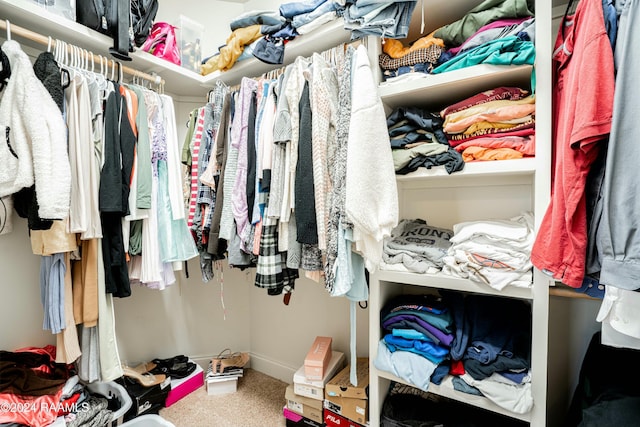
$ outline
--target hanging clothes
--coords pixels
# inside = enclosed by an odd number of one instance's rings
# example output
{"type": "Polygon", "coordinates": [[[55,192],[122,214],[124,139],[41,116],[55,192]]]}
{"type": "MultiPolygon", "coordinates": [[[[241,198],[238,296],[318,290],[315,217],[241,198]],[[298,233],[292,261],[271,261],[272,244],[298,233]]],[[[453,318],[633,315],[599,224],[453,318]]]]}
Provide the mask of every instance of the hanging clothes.
{"type": "Polygon", "coordinates": [[[0,198],[15,193],[24,188],[31,187],[35,182],[39,217],[45,219],[64,219],[68,216],[71,187],[71,175],[67,148],[66,127],[59,109],[45,88],[35,75],[30,60],[16,41],[8,40],[1,45],[10,62],[12,75],[5,87],[0,105],[0,123],[9,127],[5,137],[9,142],[0,154],[3,166],[0,176],[0,198]]]}
{"type": "Polygon", "coordinates": [[[553,184],[552,199],[539,228],[531,255],[533,265],[575,289],[581,286],[585,273],[585,262],[587,243],[587,233],[585,185],[588,172],[610,131],[613,112],[614,83],[614,63],[610,44],[603,22],[601,0],[581,0],[578,4],[574,16],[566,16],[561,23],[554,51],[554,72],[556,85],[554,104],[557,118],[554,122],[555,162],[552,177],[553,184]],[[588,52],[599,52],[595,57],[588,52]]]}
{"type": "Polygon", "coordinates": [[[120,92],[118,84],[110,84],[105,110],[105,162],[102,169],[100,181],[100,205],[103,233],[102,241],[104,262],[106,270],[106,281],[107,291],[119,297],[127,297],[131,295],[129,276],[127,269],[121,219],[128,213],[128,199],[130,181],[134,158],[135,136],[129,122],[127,106],[120,92]]]}
{"type": "Polygon", "coordinates": [[[616,45],[615,60],[617,65],[616,88],[613,98],[613,113],[610,138],[607,151],[606,168],[602,190],[602,217],[598,227],[597,242],[602,260],[600,275],[601,283],[627,290],[635,290],[639,288],[638,279],[640,272],[636,265],[640,255],[640,241],[635,234],[635,219],[640,210],[640,200],[633,194],[623,190],[630,185],[634,185],[638,177],[637,169],[629,162],[639,154],[638,149],[633,142],[640,133],[640,128],[634,119],[634,112],[638,110],[637,86],[633,79],[633,71],[640,58],[634,48],[634,41],[638,35],[636,27],[640,17],[640,6],[635,0],[622,4],[616,45]]]}

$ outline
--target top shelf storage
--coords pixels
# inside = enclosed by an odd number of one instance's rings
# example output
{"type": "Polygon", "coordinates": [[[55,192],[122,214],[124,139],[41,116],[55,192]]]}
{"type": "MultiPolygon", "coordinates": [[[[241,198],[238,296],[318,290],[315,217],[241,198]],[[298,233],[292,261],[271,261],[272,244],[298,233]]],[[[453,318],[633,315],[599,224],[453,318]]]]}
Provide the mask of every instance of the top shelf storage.
{"type": "MultiPolygon", "coordinates": [[[[123,64],[150,74],[155,73],[165,80],[165,92],[182,97],[203,97],[209,89],[213,88],[218,80],[230,85],[238,84],[244,76],[254,77],[281,66],[267,64],[255,59],[249,59],[239,62],[228,72],[217,72],[204,76],[156,57],[137,48],[130,56],[133,62],[123,64]]],[[[111,58],[108,51],[113,44],[112,39],[77,23],[43,9],[35,3],[27,0],[0,0],[0,19],[7,19],[12,23],[50,37],[61,40],[88,50],[97,55],[102,55],[111,58]]],[[[298,56],[309,56],[314,52],[322,51],[350,40],[350,32],[343,29],[343,19],[338,19],[306,35],[298,37],[285,45],[285,64],[292,62],[298,56]]],[[[31,41],[19,39],[19,43],[42,50],[42,46],[31,41]]]]}

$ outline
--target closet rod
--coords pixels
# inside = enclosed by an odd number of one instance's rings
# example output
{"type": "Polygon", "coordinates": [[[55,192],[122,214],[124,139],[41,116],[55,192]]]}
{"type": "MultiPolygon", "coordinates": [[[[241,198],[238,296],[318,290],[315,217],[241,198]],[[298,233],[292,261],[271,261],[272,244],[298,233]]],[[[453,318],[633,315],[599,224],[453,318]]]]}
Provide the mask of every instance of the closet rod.
{"type": "Polygon", "coordinates": [[[596,300],[600,300],[599,298],[595,298],[583,293],[577,292],[573,290],[569,289],[565,289],[556,287],[549,287],[549,295],[551,296],[571,298],[585,299],[596,300]]]}
{"type": "MultiPolygon", "coordinates": [[[[9,35],[16,35],[41,44],[47,47],[51,41],[51,48],[55,47],[56,39],[51,39],[47,36],[41,34],[16,25],[6,20],[0,20],[0,30],[7,30],[7,22],[9,22],[10,28],[9,35]]],[[[157,85],[163,86],[165,82],[160,76],[148,74],[132,68],[123,65],[119,62],[119,66],[122,72],[138,78],[142,78],[151,82],[157,85]]],[[[81,49],[82,54],[86,59],[96,61],[96,56],[93,52],[81,49]]],[[[69,53],[73,53],[73,45],[67,43],[66,48],[69,53]]],[[[115,64],[111,65],[107,64],[107,66],[115,67],[115,64]]]]}

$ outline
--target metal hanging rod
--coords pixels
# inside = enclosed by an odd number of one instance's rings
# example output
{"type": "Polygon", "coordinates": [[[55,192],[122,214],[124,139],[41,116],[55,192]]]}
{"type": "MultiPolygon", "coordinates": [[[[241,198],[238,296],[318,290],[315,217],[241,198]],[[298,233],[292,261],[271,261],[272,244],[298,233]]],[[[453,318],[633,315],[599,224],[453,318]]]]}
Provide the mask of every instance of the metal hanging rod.
{"type": "MultiPolygon", "coordinates": [[[[9,20],[0,20],[0,30],[5,30],[7,33],[7,39],[11,39],[12,34],[52,48],[56,46],[56,39],[41,34],[11,23],[9,20]]],[[[165,82],[160,76],[146,73],[127,66],[122,65],[119,61],[109,60],[112,65],[106,64],[113,68],[117,67],[124,73],[132,76],[136,78],[141,78],[162,87],[165,82]]],[[[99,57],[106,58],[101,55],[95,55],[93,52],[80,48],[79,53],[84,56],[87,60],[95,62],[99,57]]],[[[65,47],[69,53],[74,53],[74,46],[65,42],[65,47]]]]}

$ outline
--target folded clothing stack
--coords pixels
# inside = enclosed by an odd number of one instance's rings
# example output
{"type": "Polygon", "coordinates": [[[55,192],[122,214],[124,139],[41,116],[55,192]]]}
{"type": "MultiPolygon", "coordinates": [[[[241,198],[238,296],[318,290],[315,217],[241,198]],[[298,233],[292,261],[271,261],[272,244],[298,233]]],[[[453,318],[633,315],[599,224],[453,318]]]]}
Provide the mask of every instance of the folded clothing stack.
{"type": "Polygon", "coordinates": [[[488,285],[496,289],[501,290],[508,285],[523,287],[530,287],[532,283],[532,267],[530,256],[534,238],[533,225],[533,214],[529,211],[518,216],[505,220],[472,221],[455,224],[453,228],[454,235],[450,240],[452,244],[444,258],[443,272],[488,285]]]}

